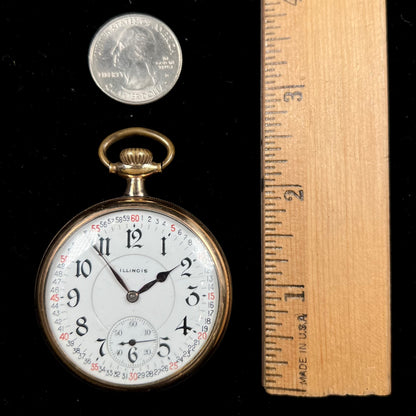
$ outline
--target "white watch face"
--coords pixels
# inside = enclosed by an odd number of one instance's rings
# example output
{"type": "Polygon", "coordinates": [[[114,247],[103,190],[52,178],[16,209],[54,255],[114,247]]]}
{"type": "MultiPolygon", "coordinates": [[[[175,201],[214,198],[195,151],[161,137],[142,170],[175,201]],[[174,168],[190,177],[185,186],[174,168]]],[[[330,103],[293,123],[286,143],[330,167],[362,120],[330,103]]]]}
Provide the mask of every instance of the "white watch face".
{"type": "Polygon", "coordinates": [[[199,356],[209,342],[218,315],[220,295],[219,273],[211,251],[203,240],[177,217],[151,209],[120,209],[97,216],[79,227],[58,245],[50,261],[43,284],[44,314],[49,337],[59,355],[79,373],[104,385],[126,387],[138,387],[160,382],[178,374],[199,356]]]}

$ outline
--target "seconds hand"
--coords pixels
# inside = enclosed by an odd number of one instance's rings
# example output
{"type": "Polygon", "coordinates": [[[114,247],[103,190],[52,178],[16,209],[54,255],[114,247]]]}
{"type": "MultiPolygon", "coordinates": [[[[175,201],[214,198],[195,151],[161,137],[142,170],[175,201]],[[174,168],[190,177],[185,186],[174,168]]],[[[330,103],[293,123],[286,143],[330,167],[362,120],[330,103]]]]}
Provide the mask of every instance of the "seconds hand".
{"type": "Polygon", "coordinates": [[[97,247],[96,245],[93,245],[94,250],[96,251],[105,262],[113,274],[116,279],[124,289],[128,292],[130,291],[126,284],[120,275],[112,266],[103,255],[97,247]]]}
{"type": "Polygon", "coordinates": [[[138,343],[143,343],[156,341],[156,339],[152,339],[138,340],[132,339],[127,342],[120,342],[119,345],[123,345],[121,346],[128,345],[133,346],[138,343]]]}

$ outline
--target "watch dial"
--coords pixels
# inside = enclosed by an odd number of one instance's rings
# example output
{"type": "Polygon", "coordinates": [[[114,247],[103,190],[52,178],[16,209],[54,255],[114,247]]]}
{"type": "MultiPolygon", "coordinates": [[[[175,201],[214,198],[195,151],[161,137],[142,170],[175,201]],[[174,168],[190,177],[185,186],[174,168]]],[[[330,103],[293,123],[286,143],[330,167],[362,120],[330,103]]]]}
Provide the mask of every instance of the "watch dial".
{"type": "Polygon", "coordinates": [[[124,209],[102,214],[77,227],[58,243],[49,262],[42,285],[44,306],[44,320],[48,336],[60,356],[77,372],[104,385],[126,387],[138,387],[173,379],[196,361],[209,344],[218,316],[220,295],[219,272],[215,256],[204,240],[178,217],[155,210],[143,209],[124,209]]]}

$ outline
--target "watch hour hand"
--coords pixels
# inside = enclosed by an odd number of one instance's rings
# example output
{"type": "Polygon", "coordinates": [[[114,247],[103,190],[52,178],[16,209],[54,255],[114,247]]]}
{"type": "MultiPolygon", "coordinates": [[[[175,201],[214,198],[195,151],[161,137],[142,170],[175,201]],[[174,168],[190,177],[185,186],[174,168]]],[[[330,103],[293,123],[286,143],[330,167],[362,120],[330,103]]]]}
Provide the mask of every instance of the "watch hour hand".
{"type": "Polygon", "coordinates": [[[173,268],[167,271],[163,271],[158,273],[155,279],[147,283],[141,287],[137,293],[140,295],[140,294],[145,292],[155,285],[156,283],[160,282],[164,282],[172,271],[176,269],[176,268],[180,266],[178,265],[173,268]]]}
{"type": "Polygon", "coordinates": [[[137,292],[138,296],[139,295],[145,292],[150,289],[153,285],[157,283],[159,281],[156,279],[154,280],[149,282],[142,286],[137,292]]]}
{"type": "Polygon", "coordinates": [[[116,279],[124,289],[128,292],[129,292],[129,289],[123,279],[120,275],[112,266],[103,255],[96,245],[94,245],[92,246],[97,253],[104,261],[107,265],[116,279]]]}

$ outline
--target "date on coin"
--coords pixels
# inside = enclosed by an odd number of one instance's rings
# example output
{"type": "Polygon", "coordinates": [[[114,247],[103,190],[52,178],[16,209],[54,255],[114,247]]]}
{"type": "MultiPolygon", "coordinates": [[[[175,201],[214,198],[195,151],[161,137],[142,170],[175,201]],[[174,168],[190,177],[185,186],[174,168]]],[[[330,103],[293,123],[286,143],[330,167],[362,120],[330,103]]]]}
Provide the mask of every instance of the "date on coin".
{"type": "Polygon", "coordinates": [[[114,99],[127,104],[138,105],[153,102],[165,95],[172,89],[179,77],[182,65],[182,54],[180,45],[175,35],[168,26],[159,20],[151,16],[143,14],[126,14],[114,18],[103,25],[95,35],[91,43],[89,53],[89,66],[92,77],[100,89],[114,99]]]}

